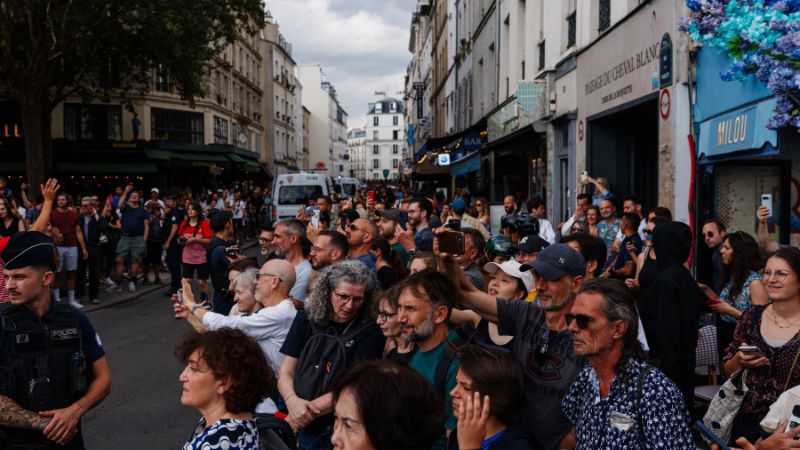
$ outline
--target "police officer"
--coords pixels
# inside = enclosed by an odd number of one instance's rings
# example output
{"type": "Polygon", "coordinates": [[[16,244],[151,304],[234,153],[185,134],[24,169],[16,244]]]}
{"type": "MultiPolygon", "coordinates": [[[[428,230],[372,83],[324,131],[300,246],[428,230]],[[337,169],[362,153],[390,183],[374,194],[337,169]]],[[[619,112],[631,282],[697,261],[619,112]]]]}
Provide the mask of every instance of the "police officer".
{"type": "Polygon", "coordinates": [[[49,292],[55,276],[55,259],[52,239],[39,232],[24,232],[12,236],[1,254],[11,306],[0,313],[0,394],[6,395],[29,411],[39,411],[41,416],[51,419],[42,432],[5,427],[7,440],[3,448],[55,449],[62,448],[77,450],[84,448],[80,425],[80,417],[103,400],[110,390],[110,372],[98,334],[83,312],[53,300],[49,292]]]}

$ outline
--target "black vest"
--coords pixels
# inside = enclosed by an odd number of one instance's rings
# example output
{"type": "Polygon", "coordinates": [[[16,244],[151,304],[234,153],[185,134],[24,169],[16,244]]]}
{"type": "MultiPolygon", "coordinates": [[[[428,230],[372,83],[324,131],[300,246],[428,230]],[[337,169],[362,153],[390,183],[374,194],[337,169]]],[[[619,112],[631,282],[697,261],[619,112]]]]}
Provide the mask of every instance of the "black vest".
{"type": "MultiPolygon", "coordinates": [[[[82,397],[90,383],[80,324],[71,306],[67,304],[55,303],[55,316],[51,322],[45,323],[32,317],[24,306],[13,306],[0,313],[4,334],[4,350],[0,356],[0,393],[6,395],[28,410],[35,412],[66,407],[82,397]]],[[[9,444],[25,442],[31,444],[48,443],[41,432],[5,428],[9,444]]]]}

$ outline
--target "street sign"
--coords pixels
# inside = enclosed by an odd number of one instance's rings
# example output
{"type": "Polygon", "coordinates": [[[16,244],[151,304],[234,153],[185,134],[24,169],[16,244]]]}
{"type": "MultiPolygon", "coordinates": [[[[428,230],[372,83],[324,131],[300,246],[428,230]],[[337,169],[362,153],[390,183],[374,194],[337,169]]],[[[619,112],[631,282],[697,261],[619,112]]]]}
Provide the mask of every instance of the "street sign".
{"type": "Polygon", "coordinates": [[[668,89],[663,89],[661,92],[659,102],[660,115],[663,120],[667,120],[669,118],[671,107],[671,97],[668,89]]]}
{"type": "Polygon", "coordinates": [[[390,172],[388,169],[384,169],[383,172],[383,176],[385,180],[389,178],[388,177],[390,172]]]}
{"type": "Polygon", "coordinates": [[[673,77],[673,45],[669,33],[664,33],[661,40],[659,56],[660,63],[659,64],[659,87],[662,89],[672,85],[673,77]]]}

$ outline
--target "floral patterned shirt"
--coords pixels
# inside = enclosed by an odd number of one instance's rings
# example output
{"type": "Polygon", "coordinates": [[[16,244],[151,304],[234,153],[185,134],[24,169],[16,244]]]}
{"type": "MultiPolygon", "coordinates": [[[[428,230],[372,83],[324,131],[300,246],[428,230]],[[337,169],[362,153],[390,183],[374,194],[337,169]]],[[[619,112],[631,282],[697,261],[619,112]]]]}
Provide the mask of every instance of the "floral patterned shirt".
{"type": "Polygon", "coordinates": [[[608,395],[600,399],[599,379],[591,365],[586,364],[576,378],[562,402],[562,410],[575,426],[577,444],[575,450],[660,449],[679,450],[696,448],[691,433],[689,412],[677,386],[657,369],[650,370],[643,381],[641,396],[637,401],[639,377],[648,366],[644,362],[632,360],[624,370],[615,376],[608,395]]]}
{"type": "Polygon", "coordinates": [[[204,418],[200,418],[197,427],[181,450],[214,450],[218,449],[237,450],[260,450],[259,433],[253,420],[229,419],[220,419],[212,425],[207,427],[204,418]]]}
{"type": "MultiPolygon", "coordinates": [[[[738,311],[742,312],[751,306],[750,293],[750,283],[756,280],[762,281],[762,277],[756,272],[750,272],[743,284],[740,292],[735,299],[730,299],[730,291],[732,287],[732,282],[729,281],[724,287],[721,292],[719,298],[735,307],[738,311]]],[[[735,323],[737,319],[727,314],[722,314],[721,319],[726,322],[735,323]]]]}
{"type": "Polygon", "coordinates": [[[769,358],[769,364],[762,366],[748,369],[745,381],[748,391],[743,399],[740,411],[750,414],[765,416],[771,404],[775,402],[783,391],[785,386],[792,387],[800,384],[800,367],[794,367],[794,361],[800,351],[800,333],[796,334],[781,347],[771,347],[764,340],[761,334],[761,324],[766,306],[754,305],[744,311],[737,324],[732,342],[728,347],[723,358],[723,363],[728,361],[736,354],[739,346],[745,343],[756,346],[762,354],[769,358]]]}

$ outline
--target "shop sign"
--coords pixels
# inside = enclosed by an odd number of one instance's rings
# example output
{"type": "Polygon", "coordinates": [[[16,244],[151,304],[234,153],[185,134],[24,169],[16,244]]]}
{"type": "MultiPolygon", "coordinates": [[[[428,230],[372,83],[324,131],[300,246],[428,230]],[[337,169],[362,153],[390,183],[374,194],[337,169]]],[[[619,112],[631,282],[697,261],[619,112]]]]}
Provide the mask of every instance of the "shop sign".
{"type": "Polygon", "coordinates": [[[670,35],[669,33],[664,33],[660,44],[659,57],[660,62],[659,67],[659,87],[662,89],[672,85],[673,69],[673,47],[670,35]]]}
{"type": "Polygon", "coordinates": [[[767,129],[765,125],[775,105],[775,100],[771,99],[706,121],[701,124],[700,132],[702,144],[699,151],[707,157],[716,156],[738,151],[762,148],[767,143],[777,146],[777,132],[767,129]]]}

